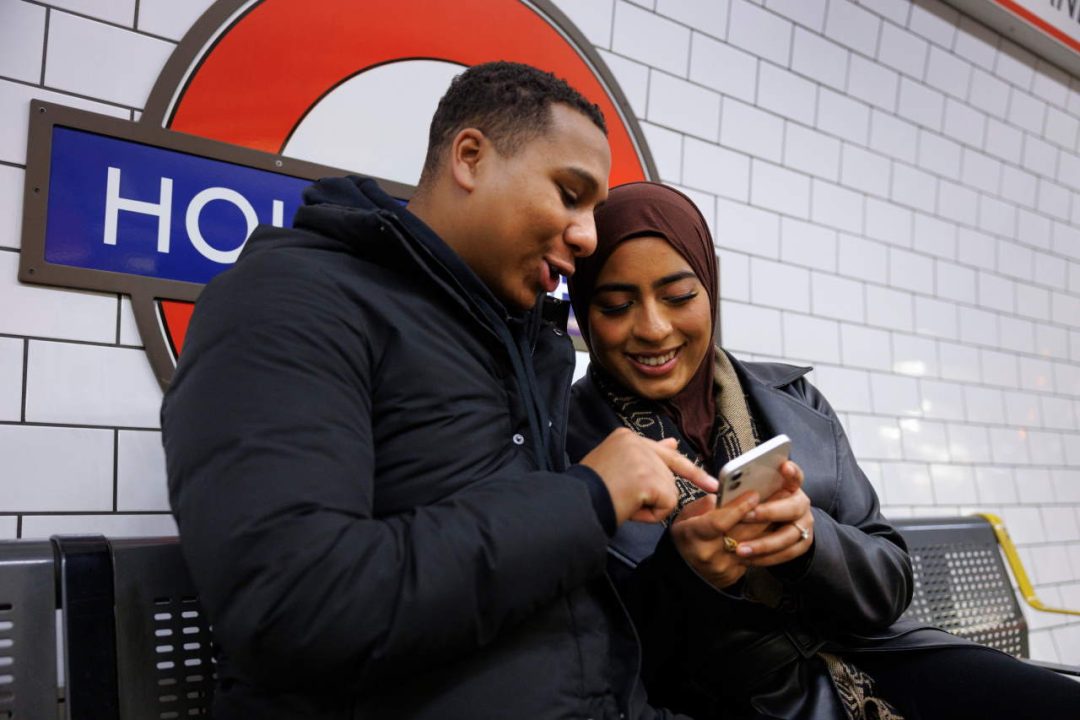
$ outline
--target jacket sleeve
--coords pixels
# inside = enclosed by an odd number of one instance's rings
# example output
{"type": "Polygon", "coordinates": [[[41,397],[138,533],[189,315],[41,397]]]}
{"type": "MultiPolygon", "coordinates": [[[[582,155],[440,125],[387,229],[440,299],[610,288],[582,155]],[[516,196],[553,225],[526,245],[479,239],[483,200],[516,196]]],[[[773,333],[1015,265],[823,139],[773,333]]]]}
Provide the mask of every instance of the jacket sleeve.
{"type": "Polygon", "coordinates": [[[302,685],[358,690],[455,661],[492,642],[535,611],[602,572],[607,538],[593,511],[585,484],[568,474],[497,471],[440,500],[391,514],[376,512],[375,481],[379,460],[373,437],[373,375],[379,363],[377,328],[354,317],[362,308],[318,269],[290,259],[287,252],[262,252],[222,276],[203,291],[174,381],[166,396],[162,416],[171,504],[179,525],[184,553],[219,642],[232,665],[245,676],[285,689],[302,685]]]}
{"type": "Polygon", "coordinates": [[[909,605],[913,591],[913,574],[910,560],[902,537],[881,515],[876,493],[857,463],[839,420],[821,393],[802,378],[790,387],[811,407],[831,420],[837,452],[837,477],[830,507],[813,507],[815,539],[810,560],[792,577],[791,568],[779,567],[776,572],[794,595],[800,612],[810,621],[832,632],[859,632],[881,629],[896,621],[909,605]]]}

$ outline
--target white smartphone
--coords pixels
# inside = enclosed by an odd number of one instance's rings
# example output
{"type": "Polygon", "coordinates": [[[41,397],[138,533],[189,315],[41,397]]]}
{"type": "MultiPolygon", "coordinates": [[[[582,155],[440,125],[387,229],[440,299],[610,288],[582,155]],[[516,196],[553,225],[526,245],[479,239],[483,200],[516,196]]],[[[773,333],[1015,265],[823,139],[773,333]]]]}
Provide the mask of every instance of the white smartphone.
{"type": "Polygon", "coordinates": [[[753,490],[757,492],[763,502],[783,485],[783,478],[779,471],[780,467],[790,456],[791,441],[786,435],[780,434],[749,451],[726,463],[721,469],[718,477],[721,488],[720,505],[727,504],[745,492],[753,490]]]}

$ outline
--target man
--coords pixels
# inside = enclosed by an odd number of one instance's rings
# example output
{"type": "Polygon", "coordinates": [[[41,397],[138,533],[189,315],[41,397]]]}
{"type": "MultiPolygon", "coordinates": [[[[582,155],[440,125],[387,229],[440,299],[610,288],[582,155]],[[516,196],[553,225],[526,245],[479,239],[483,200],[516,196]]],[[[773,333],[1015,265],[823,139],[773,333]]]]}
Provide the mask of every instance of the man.
{"type": "Polygon", "coordinates": [[[472,68],[455,79],[433,118],[428,156],[415,196],[406,209],[362,178],[332,178],[309,187],[292,229],[259,228],[235,267],[208,285],[201,298],[162,415],[172,508],[179,524],[183,548],[221,650],[214,714],[220,718],[596,718],[653,717],[636,682],[638,648],[604,573],[606,539],[624,519],[663,519],[676,503],[671,470],[713,491],[716,483],[669,446],[617,431],[575,467],[565,465],[564,425],[573,352],[563,330],[543,320],[540,299],[596,245],[592,209],[606,197],[610,159],[603,119],[597,108],[556,77],[519,64],[493,63],[472,68]]]}

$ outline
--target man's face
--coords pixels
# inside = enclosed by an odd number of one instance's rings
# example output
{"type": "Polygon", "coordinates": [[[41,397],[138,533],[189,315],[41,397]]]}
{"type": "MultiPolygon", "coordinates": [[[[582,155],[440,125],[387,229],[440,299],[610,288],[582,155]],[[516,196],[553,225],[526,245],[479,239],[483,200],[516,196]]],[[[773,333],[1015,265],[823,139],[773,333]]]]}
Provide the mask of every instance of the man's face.
{"type": "Polygon", "coordinates": [[[504,304],[511,308],[530,309],[541,292],[552,292],[558,287],[560,275],[572,275],[576,258],[591,254],[597,245],[593,209],[608,196],[607,180],[610,170],[610,151],[605,135],[588,117],[562,104],[551,105],[550,124],[546,132],[527,141],[510,156],[491,151],[479,162],[470,212],[477,212],[473,236],[463,258],[504,304]]]}

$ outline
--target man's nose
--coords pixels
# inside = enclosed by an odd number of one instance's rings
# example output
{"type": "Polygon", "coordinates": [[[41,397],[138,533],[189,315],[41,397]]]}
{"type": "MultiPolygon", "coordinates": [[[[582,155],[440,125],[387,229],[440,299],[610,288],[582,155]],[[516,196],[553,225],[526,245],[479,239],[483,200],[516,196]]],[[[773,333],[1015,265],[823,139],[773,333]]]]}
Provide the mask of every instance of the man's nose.
{"type": "Polygon", "coordinates": [[[591,210],[578,213],[564,234],[565,240],[575,257],[584,257],[593,254],[597,246],[597,236],[595,220],[592,211],[591,210]]]}

